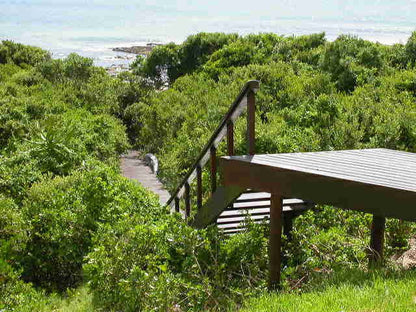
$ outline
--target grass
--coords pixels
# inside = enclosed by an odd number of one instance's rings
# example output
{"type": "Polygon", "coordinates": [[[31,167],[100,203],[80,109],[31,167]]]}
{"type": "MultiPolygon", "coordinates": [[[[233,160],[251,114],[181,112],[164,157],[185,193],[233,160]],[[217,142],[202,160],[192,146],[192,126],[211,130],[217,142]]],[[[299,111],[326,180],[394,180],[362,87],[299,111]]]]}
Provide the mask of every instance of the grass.
{"type": "Polygon", "coordinates": [[[34,312],[32,311],[41,312],[89,312],[95,310],[93,306],[92,300],[92,296],[87,287],[88,286],[83,286],[70,291],[64,295],[53,294],[47,295],[39,295],[39,297],[33,298],[27,302],[28,304],[18,308],[18,311],[23,312],[34,312]]]}
{"type": "Polygon", "coordinates": [[[379,271],[373,272],[347,271],[343,271],[332,276],[320,277],[310,284],[306,290],[300,294],[293,293],[266,293],[259,297],[250,299],[246,303],[240,312],[262,311],[285,312],[360,312],[399,312],[416,311],[416,271],[404,272],[383,272],[379,271]]]}
{"type": "MultiPolygon", "coordinates": [[[[268,311],[279,312],[401,312],[416,312],[416,271],[400,271],[382,270],[366,272],[356,269],[334,271],[330,274],[316,273],[302,290],[297,292],[289,291],[283,291],[279,293],[265,293],[259,297],[248,299],[239,312],[264,312],[268,311]]],[[[83,286],[70,292],[64,296],[54,294],[39,298],[26,307],[22,307],[21,312],[80,312],[95,311],[92,301],[92,296],[87,286],[83,286]]],[[[238,310],[233,304],[230,311],[238,310]]]]}
{"type": "MultiPolygon", "coordinates": [[[[52,306],[55,306],[52,311],[61,312],[85,312],[94,310],[92,302],[92,296],[88,290],[89,289],[85,286],[79,288],[74,291],[66,298],[57,298],[52,302],[52,306]]],[[[51,311],[50,307],[49,309],[45,311],[51,311]]]]}

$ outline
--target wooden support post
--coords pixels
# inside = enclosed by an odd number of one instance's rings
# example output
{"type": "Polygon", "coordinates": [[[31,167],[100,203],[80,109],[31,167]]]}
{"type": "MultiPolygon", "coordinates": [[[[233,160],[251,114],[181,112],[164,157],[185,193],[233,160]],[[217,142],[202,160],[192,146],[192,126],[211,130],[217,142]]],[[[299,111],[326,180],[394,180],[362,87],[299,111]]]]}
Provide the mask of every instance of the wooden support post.
{"type": "Polygon", "coordinates": [[[280,194],[271,194],[270,221],[270,227],[269,250],[269,259],[270,263],[269,282],[269,289],[274,289],[278,288],[280,284],[281,262],[281,245],[282,223],[283,199],[280,194]]]}
{"type": "Polygon", "coordinates": [[[197,207],[199,210],[202,206],[202,169],[200,165],[199,164],[196,168],[197,187],[197,207]]]}
{"type": "Polygon", "coordinates": [[[184,196],[185,202],[185,218],[188,218],[190,215],[190,208],[191,210],[190,203],[190,186],[188,182],[186,182],[185,185],[185,192],[184,196]]]}
{"type": "Polygon", "coordinates": [[[211,146],[210,151],[211,169],[211,192],[214,193],[216,189],[217,185],[217,176],[216,178],[217,172],[217,165],[216,148],[215,146],[211,146]]]}
{"type": "Polygon", "coordinates": [[[247,94],[247,142],[248,146],[247,147],[249,156],[250,155],[254,155],[255,153],[255,94],[251,89],[247,94]]]}
{"type": "Polygon", "coordinates": [[[234,125],[232,121],[230,119],[227,124],[227,152],[229,156],[233,156],[234,154],[234,125]]]}
{"type": "Polygon", "coordinates": [[[369,256],[369,263],[370,267],[380,265],[383,259],[384,236],[386,219],[383,217],[373,215],[373,219],[371,227],[370,251],[369,256]]]}
{"type": "Polygon", "coordinates": [[[175,211],[178,212],[180,211],[180,201],[179,197],[175,197],[174,202],[175,200],[175,211]]]}

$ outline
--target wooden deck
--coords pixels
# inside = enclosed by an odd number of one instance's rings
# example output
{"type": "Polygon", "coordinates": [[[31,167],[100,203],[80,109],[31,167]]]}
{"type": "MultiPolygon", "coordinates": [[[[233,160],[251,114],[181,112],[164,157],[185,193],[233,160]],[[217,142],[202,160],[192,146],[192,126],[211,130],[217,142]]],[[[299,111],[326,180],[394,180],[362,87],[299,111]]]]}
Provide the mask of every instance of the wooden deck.
{"type": "Polygon", "coordinates": [[[368,149],[364,150],[353,150],[301,153],[222,157],[221,164],[224,174],[224,185],[232,185],[242,187],[249,187],[272,193],[277,191],[285,197],[296,197],[322,204],[329,204],[337,207],[362,211],[385,217],[391,217],[414,221],[416,220],[416,154],[385,149],[368,149]]]}
{"type": "Polygon", "coordinates": [[[270,193],[270,288],[280,284],[281,240],[284,206],[284,198],[299,198],[319,204],[326,204],[345,209],[350,209],[373,214],[370,244],[370,265],[378,264],[383,257],[385,218],[389,217],[412,221],[416,221],[416,154],[385,149],[368,149],[364,150],[353,150],[318,152],[264,155],[230,156],[221,158],[220,164],[223,174],[223,189],[235,190],[249,188],[270,193]]]}

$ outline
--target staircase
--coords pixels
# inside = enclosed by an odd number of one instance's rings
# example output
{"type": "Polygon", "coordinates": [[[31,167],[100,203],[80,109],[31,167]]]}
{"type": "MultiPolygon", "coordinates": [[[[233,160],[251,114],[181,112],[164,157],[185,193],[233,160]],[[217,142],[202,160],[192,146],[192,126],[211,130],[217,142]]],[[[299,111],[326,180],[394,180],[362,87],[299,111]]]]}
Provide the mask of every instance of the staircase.
{"type": "MultiPolygon", "coordinates": [[[[222,229],[227,234],[233,234],[244,230],[244,222],[248,216],[252,222],[257,223],[268,221],[270,214],[270,193],[262,192],[252,192],[248,191],[239,196],[237,199],[218,216],[217,221],[218,228],[222,229]]],[[[292,226],[292,219],[297,216],[307,209],[312,207],[313,205],[300,199],[283,199],[283,211],[285,234],[288,235],[292,226]]]]}
{"type": "MultiPolygon", "coordinates": [[[[197,228],[203,228],[214,223],[227,234],[233,234],[244,230],[245,220],[248,216],[254,222],[262,222],[270,218],[270,193],[261,192],[233,187],[217,186],[217,148],[220,142],[226,138],[227,144],[227,155],[234,156],[234,123],[246,109],[247,123],[247,155],[255,155],[255,94],[259,88],[259,81],[253,80],[246,83],[206,145],[180,184],[167,202],[173,211],[181,212],[191,225],[197,228]],[[203,204],[202,171],[209,161],[209,169],[211,182],[210,197],[203,204]],[[196,189],[193,197],[191,193],[192,183],[196,178],[196,189]],[[191,203],[192,199],[196,203],[191,203]]],[[[283,226],[286,235],[290,235],[290,231],[293,218],[314,205],[299,199],[283,199],[283,226]]]]}

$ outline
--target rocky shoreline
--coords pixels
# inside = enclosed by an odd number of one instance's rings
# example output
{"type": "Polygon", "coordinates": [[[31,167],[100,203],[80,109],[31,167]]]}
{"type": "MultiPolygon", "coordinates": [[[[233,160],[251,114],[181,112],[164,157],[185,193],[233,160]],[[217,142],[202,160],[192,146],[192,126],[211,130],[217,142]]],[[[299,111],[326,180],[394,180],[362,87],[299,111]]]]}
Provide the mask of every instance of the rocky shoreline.
{"type": "MultiPolygon", "coordinates": [[[[112,48],[112,51],[133,54],[135,54],[130,56],[128,55],[117,55],[115,58],[125,60],[131,60],[131,63],[135,59],[136,55],[141,55],[145,57],[150,54],[151,51],[157,46],[162,45],[158,43],[148,43],[147,45],[143,46],[118,47],[112,48]]],[[[130,64],[113,64],[105,68],[108,74],[112,76],[116,76],[121,73],[130,70],[130,64]]]]}
{"type": "Polygon", "coordinates": [[[162,44],[154,43],[149,43],[145,46],[141,46],[121,47],[116,47],[112,49],[112,51],[119,52],[129,53],[134,54],[147,56],[155,47],[160,45],[162,44]]]}

